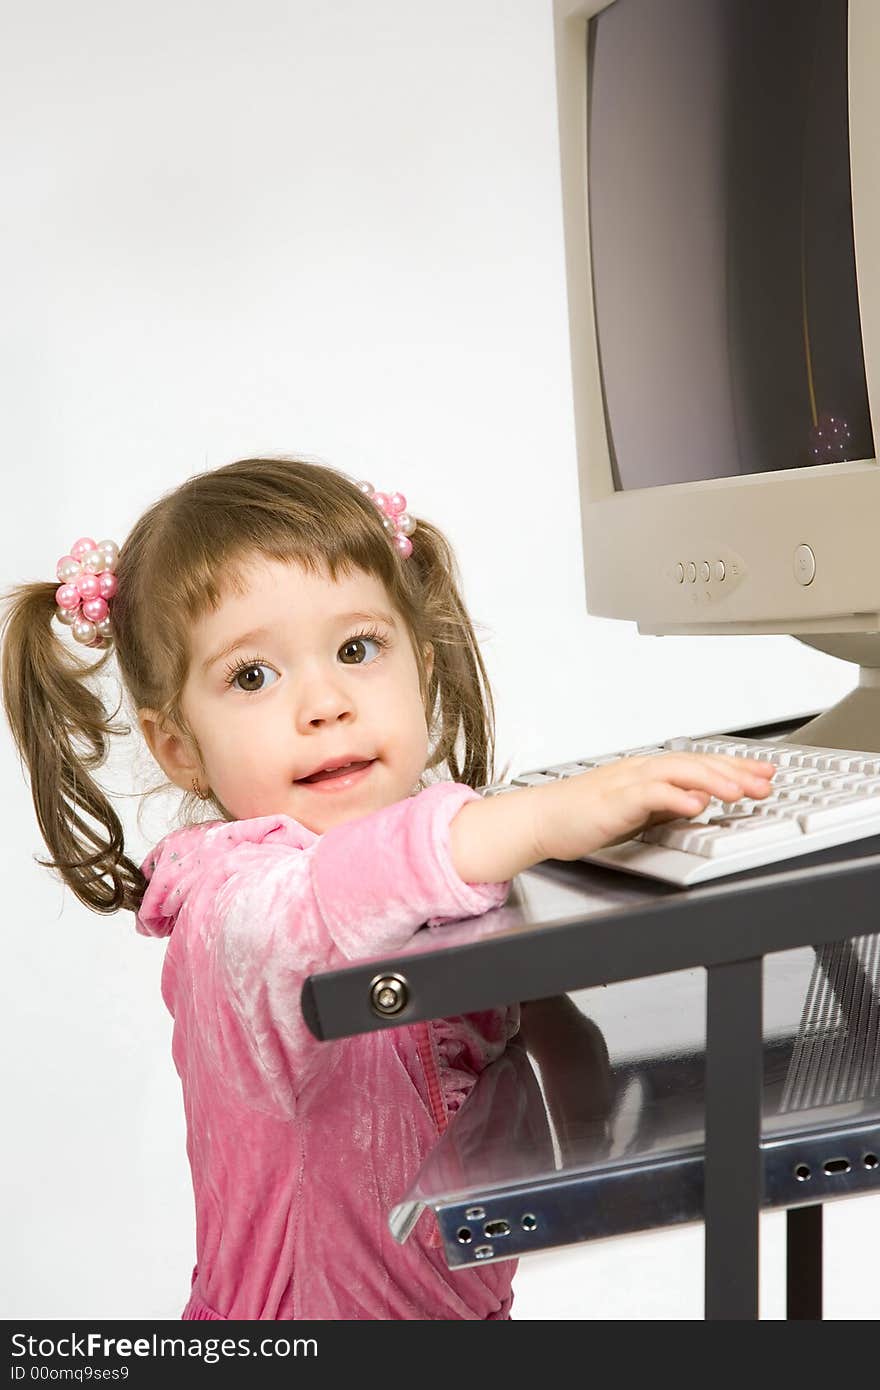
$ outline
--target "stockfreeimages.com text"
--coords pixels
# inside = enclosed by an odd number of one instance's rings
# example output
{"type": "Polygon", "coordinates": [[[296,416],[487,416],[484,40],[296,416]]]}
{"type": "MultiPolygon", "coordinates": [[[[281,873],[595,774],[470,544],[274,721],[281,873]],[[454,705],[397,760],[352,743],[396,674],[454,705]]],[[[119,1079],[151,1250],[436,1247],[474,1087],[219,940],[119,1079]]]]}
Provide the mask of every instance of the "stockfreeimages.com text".
{"type": "Polygon", "coordinates": [[[211,1365],[223,1358],[318,1356],[317,1339],[264,1338],[252,1344],[250,1338],[208,1338],[204,1340],[159,1337],[155,1334],[134,1339],[106,1337],[96,1331],[81,1335],[73,1334],[55,1339],[15,1333],[11,1338],[13,1357],[92,1357],[142,1358],[167,1356],[199,1359],[211,1365]]]}

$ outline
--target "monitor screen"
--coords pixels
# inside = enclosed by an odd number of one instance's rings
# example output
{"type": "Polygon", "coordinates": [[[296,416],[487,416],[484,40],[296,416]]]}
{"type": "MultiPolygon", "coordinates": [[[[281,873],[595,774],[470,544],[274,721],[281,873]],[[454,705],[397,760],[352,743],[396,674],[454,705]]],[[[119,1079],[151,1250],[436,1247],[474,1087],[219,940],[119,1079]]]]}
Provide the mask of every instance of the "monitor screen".
{"type": "Polygon", "coordinates": [[[874,448],[865,373],[854,246],[850,167],[847,54],[848,0],[619,0],[593,17],[587,26],[589,218],[593,295],[602,396],[614,488],[617,492],[874,458],[874,448]]]}

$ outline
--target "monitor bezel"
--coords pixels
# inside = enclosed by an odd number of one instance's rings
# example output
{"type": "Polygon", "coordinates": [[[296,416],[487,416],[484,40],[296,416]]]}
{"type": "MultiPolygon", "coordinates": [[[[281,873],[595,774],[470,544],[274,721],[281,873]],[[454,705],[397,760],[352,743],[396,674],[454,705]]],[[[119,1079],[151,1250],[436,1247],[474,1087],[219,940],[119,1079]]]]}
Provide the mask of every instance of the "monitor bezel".
{"type": "MultiPolygon", "coordinates": [[[[877,551],[875,518],[880,512],[880,472],[874,459],[615,491],[603,401],[593,298],[589,229],[587,28],[591,19],[620,0],[554,0],[557,94],[576,453],[578,466],[587,608],[593,615],[633,620],[642,632],[662,634],[774,633],[819,634],[880,631],[880,565],[871,562],[877,551]],[[804,562],[804,546],[814,558],[812,576],[804,562]]],[[[880,150],[872,149],[871,131],[880,128],[880,87],[876,82],[880,50],[880,7],[875,0],[849,0],[849,49],[850,153],[856,268],[869,407],[876,441],[880,419],[880,252],[872,259],[867,248],[880,246],[880,150]]]]}

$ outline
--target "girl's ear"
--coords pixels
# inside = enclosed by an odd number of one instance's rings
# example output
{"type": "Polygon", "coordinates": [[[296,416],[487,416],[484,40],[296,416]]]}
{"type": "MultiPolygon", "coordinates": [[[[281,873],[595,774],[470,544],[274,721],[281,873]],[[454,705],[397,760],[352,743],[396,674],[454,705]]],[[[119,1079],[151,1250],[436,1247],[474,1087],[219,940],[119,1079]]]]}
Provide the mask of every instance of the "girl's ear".
{"type": "Polygon", "coordinates": [[[169,780],[179,788],[185,791],[191,790],[193,779],[201,775],[201,768],[182,732],[170,721],[163,721],[155,710],[145,708],[138,711],[138,722],[151,753],[169,780]]]}

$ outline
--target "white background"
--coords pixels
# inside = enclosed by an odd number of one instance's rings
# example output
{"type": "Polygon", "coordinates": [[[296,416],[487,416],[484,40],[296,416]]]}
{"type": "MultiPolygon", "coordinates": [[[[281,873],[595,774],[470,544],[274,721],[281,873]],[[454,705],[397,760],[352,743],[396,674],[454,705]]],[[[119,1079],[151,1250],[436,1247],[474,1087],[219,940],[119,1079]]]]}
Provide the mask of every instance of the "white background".
{"type": "MultiPolygon", "coordinates": [[[[783,637],[654,640],[585,613],[570,389],[549,0],[333,0],[155,0],[147,7],[118,0],[34,1],[0,10],[0,115],[2,230],[0,350],[4,438],[0,586],[53,577],[56,560],[81,533],[121,540],[147,504],[191,474],[249,454],[301,452],[408,495],[412,509],[444,528],[456,549],[498,700],[498,763],[512,768],[817,710],[854,685],[855,670],[783,637]]],[[[91,915],[48,872],[26,780],[5,724],[0,726],[4,970],[0,974],[0,1051],[4,1065],[2,1312],[6,1318],[177,1318],[188,1293],[194,1238],[182,1108],[158,984],[164,945],[135,935],[131,914],[91,915]]],[[[520,1264],[513,1315],[522,1318],[699,1318],[702,1314],[702,1229],[696,1226],[538,1255],[520,1264]]],[[[880,1203],[863,1197],[827,1208],[828,1316],[871,1317],[877,1312],[868,1254],[880,1236],[880,1203]]],[[[763,1315],[782,1317],[782,1215],[763,1219],[763,1315]]],[[[138,828],[135,798],[120,803],[133,859],[169,828],[173,801],[138,828]]],[[[116,791],[133,793],[154,770],[133,741],[104,779],[116,791]]]]}

